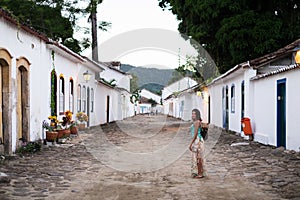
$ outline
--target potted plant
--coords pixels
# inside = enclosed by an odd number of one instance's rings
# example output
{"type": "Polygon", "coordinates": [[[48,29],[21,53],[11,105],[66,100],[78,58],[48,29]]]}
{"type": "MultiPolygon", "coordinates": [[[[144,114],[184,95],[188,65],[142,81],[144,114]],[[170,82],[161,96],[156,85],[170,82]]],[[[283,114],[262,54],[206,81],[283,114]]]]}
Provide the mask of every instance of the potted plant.
{"type": "Polygon", "coordinates": [[[64,112],[64,116],[62,118],[62,122],[61,120],[59,128],[58,130],[59,134],[58,138],[67,137],[69,137],[71,133],[70,128],[70,127],[72,123],[72,112],[68,110],[64,112]]]}
{"type": "Polygon", "coordinates": [[[85,129],[85,122],[89,121],[88,120],[88,118],[87,114],[86,114],[83,112],[78,112],[76,115],[77,120],[80,122],[78,128],[79,126],[80,131],[81,130],[85,129]]]}
{"type": "MultiPolygon", "coordinates": [[[[58,132],[56,130],[56,118],[54,122],[50,122],[50,125],[45,119],[42,124],[43,129],[47,130],[46,131],[46,139],[48,142],[52,142],[56,141],[58,134],[58,132]]],[[[51,120],[53,117],[54,116],[51,116],[51,120]]]]}
{"type": "Polygon", "coordinates": [[[77,135],[78,133],[77,123],[73,121],[72,122],[70,126],[70,130],[71,134],[77,135]]]}

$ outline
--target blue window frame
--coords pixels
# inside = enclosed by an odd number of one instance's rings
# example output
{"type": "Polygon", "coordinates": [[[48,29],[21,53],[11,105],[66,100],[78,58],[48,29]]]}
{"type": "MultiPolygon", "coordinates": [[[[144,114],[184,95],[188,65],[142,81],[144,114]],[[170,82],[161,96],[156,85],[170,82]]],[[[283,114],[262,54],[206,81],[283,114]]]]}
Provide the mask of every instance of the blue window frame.
{"type": "Polygon", "coordinates": [[[235,113],[235,86],[234,83],[231,87],[231,113],[235,113]]]}

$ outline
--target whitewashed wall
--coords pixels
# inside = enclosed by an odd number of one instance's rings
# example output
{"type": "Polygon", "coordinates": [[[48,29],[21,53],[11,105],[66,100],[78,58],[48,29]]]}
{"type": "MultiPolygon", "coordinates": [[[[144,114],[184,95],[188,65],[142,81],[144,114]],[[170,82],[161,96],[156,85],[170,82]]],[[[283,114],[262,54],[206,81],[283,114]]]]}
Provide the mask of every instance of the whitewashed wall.
{"type": "Polygon", "coordinates": [[[250,90],[249,81],[245,80],[248,75],[247,70],[243,73],[242,69],[240,69],[240,72],[235,75],[230,77],[223,80],[220,80],[212,85],[211,84],[208,88],[211,101],[211,123],[219,127],[223,127],[223,112],[222,91],[224,87],[224,91],[228,86],[228,93],[229,113],[228,111],[229,117],[229,130],[235,131],[237,132],[241,132],[241,85],[244,80],[245,87],[245,117],[251,117],[249,106],[251,105],[252,94],[251,96],[248,95],[250,90]],[[234,84],[235,89],[234,102],[234,112],[232,112],[231,89],[234,84]]]}
{"type": "Polygon", "coordinates": [[[215,85],[210,85],[208,88],[210,96],[211,100],[212,99],[210,107],[211,111],[211,124],[212,124],[219,127],[223,127],[222,106],[222,89],[223,85],[221,84],[213,84],[215,85]]]}
{"type": "Polygon", "coordinates": [[[178,97],[178,116],[175,116],[186,121],[190,120],[191,118],[191,111],[193,108],[191,107],[192,103],[191,94],[186,92],[187,93],[180,94],[178,97]]]}
{"type": "Polygon", "coordinates": [[[95,95],[98,100],[95,106],[96,111],[97,115],[96,117],[100,124],[105,124],[107,121],[107,117],[106,119],[107,113],[107,96],[111,97],[110,98],[109,107],[109,122],[115,121],[117,117],[116,118],[118,106],[118,100],[117,103],[114,100],[115,97],[118,96],[118,92],[111,88],[100,83],[99,82],[99,87],[98,85],[96,93],[95,95]]]}
{"type": "Polygon", "coordinates": [[[140,95],[140,96],[144,97],[148,99],[152,99],[155,100],[159,105],[161,101],[161,97],[160,96],[153,93],[145,89],[142,89],[140,95]]]}
{"type": "Polygon", "coordinates": [[[269,144],[275,146],[277,145],[277,126],[276,128],[277,120],[277,80],[286,78],[286,148],[298,151],[300,150],[300,136],[299,132],[300,128],[300,124],[298,118],[300,112],[300,108],[299,104],[300,100],[299,89],[299,84],[300,70],[296,69],[276,75],[254,81],[252,81],[254,88],[254,97],[253,95],[254,103],[254,121],[253,121],[255,136],[255,140],[265,144],[269,144]]]}
{"type": "Polygon", "coordinates": [[[178,118],[180,117],[180,112],[179,114],[180,109],[179,111],[180,106],[179,103],[180,103],[178,99],[179,98],[174,98],[173,101],[173,117],[178,118]]]}
{"type": "Polygon", "coordinates": [[[286,74],[287,80],[287,100],[286,104],[287,108],[286,118],[287,124],[287,149],[292,149],[298,151],[300,151],[300,136],[299,132],[300,128],[300,124],[298,118],[300,111],[300,103],[299,105],[300,100],[299,89],[300,81],[299,76],[300,78],[300,72],[299,67],[298,69],[291,71],[286,74]]]}
{"type": "Polygon", "coordinates": [[[163,114],[168,115],[170,114],[170,109],[169,108],[171,100],[172,99],[167,99],[169,100],[165,100],[163,103],[163,114]]]}
{"type": "Polygon", "coordinates": [[[175,117],[177,117],[185,121],[189,121],[191,120],[192,112],[193,109],[198,109],[201,113],[201,117],[203,121],[207,123],[208,121],[208,95],[209,95],[207,91],[204,91],[203,97],[201,96],[197,96],[197,92],[185,92],[181,93],[178,97],[173,99],[174,102],[176,100],[176,110],[175,114],[172,115],[175,117]]]}
{"type": "MultiPolygon", "coordinates": [[[[191,93],[192,103],[191,109],[190,112],[195,108],[199,109],[201,113],[201,117],[203,122],[208,123],[208,95],[209,97],[208,91],[203,91],[203,97],[201,96],[197,96],[197,93],[191,93]]],[[[190,113],[190,117],[191,119],[191,115],[190,113]]]]}
{"type": "Polygon", "coordinates": [[[169,85],[163,88],[162,93],[162,98],[163,100],[175,92],[178,92],[194,86],[197,85],[197,82],[192,79],[188,77],[185,77],[180,80],[169,85]]]}
{"type": "Polygon", "coordinates": [[[129,92],[125,91],[121,91],[121,110],[122,108],[121,116],[122,114],[121,119],[123,119],[134,116],[134,103],[133,105],[130,101],[130,98],[131,94],[129,92]]]}
{"type": "Polygon", "coordinates": [[[100,63],[101,65],[105,70],[100,74],[101,78],[103,78],[108,81],[110,81],[115,78],[117,87],[120,87],[126,89],[128,91],[130,91],[130,82],[131,76],[126,74],[124,74],[118,71],[111,69],[105,65],[104,65],[100,63]]]}
{"type": "Polygon", "coordinates": [[[12,84],[12,109],[12,150],[15,151],[16,149],[18,139],[16,126],[17,122],[16,108],[17,100],[17,87],[16,78],[17,72],[16,59],[23,57],[27,59],[31,63],[30,68],[30,116],[30,139],[33,140],[38,139],[42,137],[42,120],[48,116],[50,108],[48,102],[49,104],[48,92],[50,83],[50,72],[51,64],[50,60],[51,58],[47,51],[45,43],[39,39],[8,23],[1,18],[0,19],[0,40],[0,48],[6,49],[12,56],[12,60],[11,77],[13,81],[12,84]],[[45,76],[46,73],[49,76],[45,76]]]}

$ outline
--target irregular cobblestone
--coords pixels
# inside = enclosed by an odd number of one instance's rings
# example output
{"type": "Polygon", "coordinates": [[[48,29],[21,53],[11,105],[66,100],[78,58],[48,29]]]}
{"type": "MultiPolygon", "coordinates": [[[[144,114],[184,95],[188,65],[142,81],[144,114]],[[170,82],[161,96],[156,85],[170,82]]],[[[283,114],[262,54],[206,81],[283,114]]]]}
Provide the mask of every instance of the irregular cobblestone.
{"type": "MultiPolygon", "coordinates": [[[[176,119],[158,115],[159,116],[137,116],[123,121],[89,129],[81,133],[79,137],[75,138],[68,144],[49,146],[44,146],[41,152],[21,157],[16,156],[1,162],[0,171],[8,175],[10,181],[0,184],[0,199],[81,199],[126,199],[130,200],[139,199],[270,199],[300,199],[300,153],[263,145],[256,142],[249,142],[234,134],[230,134],[218,128],[210,126],[208,138],[217,138],[217,132],[222,132],[220,137],[207,156],[207,163],[208,177],[198,180],[190,178],[190,154],[187,150],[182,156],[168,166],[158,170],[149,172],[135,172],[117,171],[106,166],[92,154],[88,150],[86,145],[91,143],[100,152],[106,153],[111,150],[99,145],[103,136],[112,144],[129,152],[144,153],[157,151],[168,146],[173,139],[179,128],[188,132],[189,124],[176,119]],[[230,146],[241,142],[250,144],[230,146]]],[[[180,141],[185,142],[190,140],[190,134],[181,135],[180,141]]],[[[208,139],[207,144],[211,143],[208,139]]]]}

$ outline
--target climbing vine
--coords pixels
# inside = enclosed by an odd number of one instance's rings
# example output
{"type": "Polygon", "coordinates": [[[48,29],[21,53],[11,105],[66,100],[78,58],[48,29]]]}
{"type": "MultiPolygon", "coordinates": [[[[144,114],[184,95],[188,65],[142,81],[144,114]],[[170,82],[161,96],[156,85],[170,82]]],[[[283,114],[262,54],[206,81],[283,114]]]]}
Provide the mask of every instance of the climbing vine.
{"type": "Polygon", "coordinates": [[[140,97],[140,91],[138,88],[137,91],[136,89],[130,97],[130,102],[133,104],[137,103],[139,101],[140,97]]]}
{"type": "Polygon", "coordinates": [[[55,53],[52,49],[51,56],[52,60],[52,64],[53,68],[51,72],[51,97],[50,102],[51,116],[56,116],[56,83],[57,79],[54,62],[55,57],[55,53]]]}
{"type": "Polygon", "coordinates": [[[56,82],[56,72],[54,68],[51,72],[51,97],[50,102],[51,114],[52,116],[56,116],[56,94],[55,96],[56,90],[55,84],[56,82]]]}

